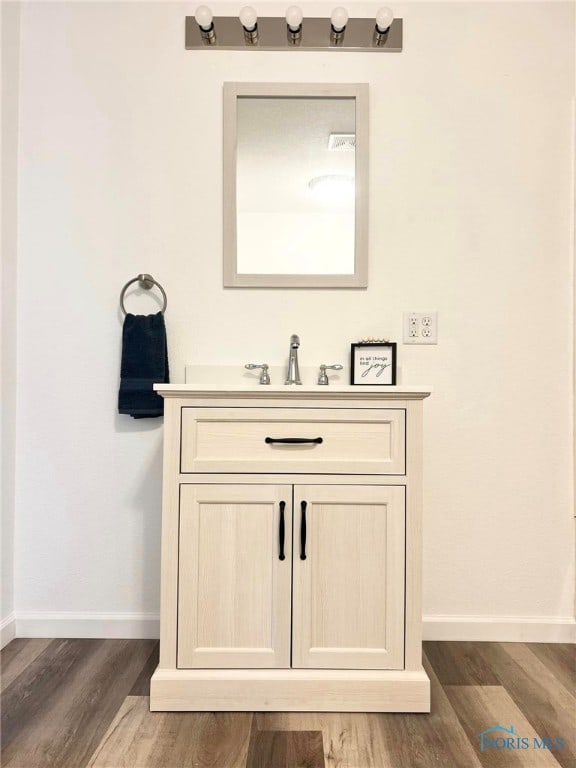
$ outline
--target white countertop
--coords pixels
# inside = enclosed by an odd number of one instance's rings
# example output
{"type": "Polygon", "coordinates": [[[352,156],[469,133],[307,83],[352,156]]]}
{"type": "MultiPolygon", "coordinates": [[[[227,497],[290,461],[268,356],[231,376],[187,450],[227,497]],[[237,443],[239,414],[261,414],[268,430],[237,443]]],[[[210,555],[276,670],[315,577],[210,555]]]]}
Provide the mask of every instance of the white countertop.
{"type": "Polygon", "coordinates": [[[354,385],[332,384],[327,386],[313,385],[278,385],[238,384],[234,385],[222,384],[208,385],[204,383],[182,383],[180,384],[154,384],[154,389],[159,392],[163,391],[172,392],[176,391],[189,392],[251,392],[255,394],[265,394],[270,392],[295,395],[313,392],[323,394],[333,391],[360,394],[364,392],[386,394],[431,394],[432,388],[427,386],[405,385],[354,385]]]}
{"type": "Polygon", "coordinates": [[[273,383],[269,385],[259,385],[259,371],[247,371],[241,365],[211,366],[189,366],[185,368],[186,378],[185,383],[177,384],[155,384],[154,389],[164,396],[169,397],[192,395],[209,397],[236,394],[240,397],[251,396],[265,398],[279,396],[288,398],[311,397],[315,399],[320,397],[327,398],[342,395],[346,397],[362,398],[369,395],[373,399],[374,395],[397,399],[421,399],[429,396],[432,390],[430,386],[399,384],[394,386],[386,385],[349,385],[349,369],[345,368],[341,371],[329,371],[330,384],[326,386],[317,384],[318,367],[299,367],[303,385],[284,385],[285,371],[283,366],[270,366],[269,372],[273,383]]]}

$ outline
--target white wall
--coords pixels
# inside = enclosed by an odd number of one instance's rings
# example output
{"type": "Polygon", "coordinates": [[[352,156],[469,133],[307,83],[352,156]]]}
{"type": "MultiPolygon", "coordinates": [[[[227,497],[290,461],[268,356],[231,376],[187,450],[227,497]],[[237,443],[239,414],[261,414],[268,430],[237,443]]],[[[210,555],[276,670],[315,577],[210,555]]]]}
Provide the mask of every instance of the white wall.
{"type": "MultiPolygon", "coordinates": [[[[118,632],[131,631],[133,616],[158,611],[162,426],[158,421],[137,421],[115,415],[121,328],[117,294],[125,280],[149,270],[167,288],[170,359],[174,380],[183,380],[185,363],[243,363],[254,358],[283,362],[290,332],[301,334],[301,364],[346,360],[350,342],[366,335],[400,338],[403,310],[439,310],[439,346],[399,348],[402,382],[431,384],[436,392],[426,403],[424,605],[434,637],[483,633],[463,616],[501,622],[490,636],[505,637],[510,628],[563,627],[573,614],[574,562],[571,474],[571,297],[570,218],[574,5],[567,3],[412,4],[395,7],[405,21],[405,50],[401,55],[184,52],[183,18],[193,7],[167,3],[39,3],[22,7],[19,194],[16,600],[21,632],[65,631],[63,618],[119,618],[118,632]],[[221,286],[221,125],[222,83],[229,80],[368,82],[370,86],[370,277],[368,291],[318,291],[224,290],[221,286]]],[[[145,312],[154,305],[149,296],[130,299],[130,308],[145,312]]],[[[306,12],[327,14],[332,6],[310,4],[306,12]]],[[[350,5],[358,14],[374,12],[376,5],[350,5]]]]}
{"type": "Polygon", "coordinates": [[[1,337],[0,386],[2,407],[0,412],[1,438],[1,580],[0,603],[0,647],[12,639],[15,630],[14,611],[14,534],[15,512],[15,444],[16,412],[16,327],[17,207],[18,83],[19,28],[20,8],[18,4],[3,3],[0,9],[1,39],[1,87],[2,91],[1,110],[2,149],[1,198],[1,232],[2,266],[0,274],[1,292],[1,337]]]}

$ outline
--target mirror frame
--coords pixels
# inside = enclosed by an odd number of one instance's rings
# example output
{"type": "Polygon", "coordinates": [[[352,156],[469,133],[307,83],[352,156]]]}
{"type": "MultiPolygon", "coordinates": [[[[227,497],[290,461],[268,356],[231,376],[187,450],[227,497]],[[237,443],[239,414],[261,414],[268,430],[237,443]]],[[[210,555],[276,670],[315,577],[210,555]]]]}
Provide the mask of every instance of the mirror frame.
{"type": "Polygon", "coordinates": [[[369,168],[368,145],[368,84],[266,83],[236,83],[228,82],[224,84],[223,119],[223,287],[302,288],[366,288],[368,283],[368,172],[369,168]],[[354,98],[356,138],[355,167],[356,196],[355,203],[355,249],[353,274],[335,275],[239,274],[237,270],[237,209],[236,202],[237,180],[237,101],[238,97],[339,98],[354,98]]]}

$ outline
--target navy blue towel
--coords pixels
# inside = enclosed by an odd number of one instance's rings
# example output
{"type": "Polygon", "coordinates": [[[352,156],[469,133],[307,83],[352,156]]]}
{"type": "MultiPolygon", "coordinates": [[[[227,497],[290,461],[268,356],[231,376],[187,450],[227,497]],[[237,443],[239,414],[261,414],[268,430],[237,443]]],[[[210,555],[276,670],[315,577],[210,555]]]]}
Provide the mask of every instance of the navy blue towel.
{"type": "Polygon", "coordinates": [[[159,417],[163,415],[164,401],[152,388],[153,383],[169,383],[169,374],[166,333],[163,313],[159,312],[152,315],[140,315],[126,314],[123,325],[122,344],[121,375],[118,404],[119,414],[127,414],[135,418],[159,417]]]}

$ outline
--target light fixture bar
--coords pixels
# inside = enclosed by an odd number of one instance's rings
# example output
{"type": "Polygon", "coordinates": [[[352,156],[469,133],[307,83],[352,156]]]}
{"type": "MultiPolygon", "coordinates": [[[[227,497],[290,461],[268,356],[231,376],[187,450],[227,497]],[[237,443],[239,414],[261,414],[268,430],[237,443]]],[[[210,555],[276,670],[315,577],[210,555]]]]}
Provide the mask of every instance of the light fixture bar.
{"type": "Polygon", "coordinates": [[[289,31],[285,17],[259,17],[257,21],[258,43],[254,45],[247,41],[244,29],[238,17],[214,17],[213,26],[216,31],[215,42],[209,44],[203,36],[199,27],[193,16],[187,16],[185,27],[185,49],[190,50],[235,50],[286,51],[291,50],[372,52],[377,53],[388,52],[397,53],[402,51],[403,43],[403,19],[394,19],[387,33],[377,42],[375,38],[375,18],[351,18],[346,22],[344,38],[336,45],[334,45],[332,27],[330,18],[310,18],[304,17],[296,44],[289,31]]]}

